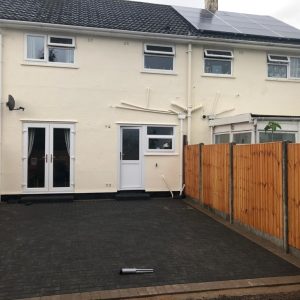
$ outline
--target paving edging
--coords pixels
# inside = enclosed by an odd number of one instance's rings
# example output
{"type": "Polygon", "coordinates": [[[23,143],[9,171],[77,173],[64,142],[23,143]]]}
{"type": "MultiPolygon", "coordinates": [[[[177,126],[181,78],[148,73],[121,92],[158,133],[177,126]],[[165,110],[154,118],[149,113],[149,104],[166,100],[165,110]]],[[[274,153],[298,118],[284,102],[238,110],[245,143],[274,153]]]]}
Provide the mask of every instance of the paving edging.
{"type": "Polygon", "coordinates": [[[170,295],[174,295],[195,293],[216,291],[223,292],[221,291],[231,290],[248,289],[260,287],[270,287],[294,285],[300,284],[300,276],[296,276],[274,277],[268,278],[248,279],[223,281],[200,283],[182,284],[148,287],[135,288],[111,290],[108,290],[70,294],[46,296],[22,299],[25,300],[90,300],[103,299],[107,300],[128,299],[149,297],[170,295]]]}

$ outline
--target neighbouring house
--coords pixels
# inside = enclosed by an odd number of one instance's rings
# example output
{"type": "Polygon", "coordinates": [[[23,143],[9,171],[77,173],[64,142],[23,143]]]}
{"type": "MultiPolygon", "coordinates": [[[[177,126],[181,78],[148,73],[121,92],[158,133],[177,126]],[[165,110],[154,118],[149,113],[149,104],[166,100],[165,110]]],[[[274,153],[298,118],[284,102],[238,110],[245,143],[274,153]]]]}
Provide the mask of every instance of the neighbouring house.
{"type": "Polygon", "coordinates": [[[299,140],[298,117],[290,117],[299,114],[300,68],[300,31],[271,17],[242,14],[218,11],[218,1],[206,1],[206,10],[121,0],[0,0],[0,87],[1,103],[0,188],[3,199],[28,194],[57,194],[66,193],[99,196],[124,190],[144,190],[149,192],[180,191],[183,185],[182,174],[182,153],[183,135],[187,135],[188,143],[232,141],[235,127],[239,134],[248,133],[238,141],[249,142],[259,141],[257,132],[268,118],[280,120],[286,115],[293,128],[282,126],[285,133],[296,132],[295,141],[299,140]]]}

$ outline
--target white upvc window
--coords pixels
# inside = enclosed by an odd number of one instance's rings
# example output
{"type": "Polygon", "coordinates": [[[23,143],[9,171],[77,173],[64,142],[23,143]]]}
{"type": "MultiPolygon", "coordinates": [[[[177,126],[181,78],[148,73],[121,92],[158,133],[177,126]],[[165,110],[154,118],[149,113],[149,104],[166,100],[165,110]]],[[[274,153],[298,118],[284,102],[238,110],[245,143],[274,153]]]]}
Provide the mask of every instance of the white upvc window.
{"type": "Polygon", "coordinates": [[[268,54],[267,57],[268,73],[268,77],[271,78],[300,79],[300,57],[298,57],[283,55],[268,54]]]}
{"type": "Polygon", "coordinates": [[[175,48],[174,46],[166,45],[148,44],[144,44],[144,69],[147,70],[157,70],[170,71],[174,71],[174,66],[175,48]]]}
{"type": "Polygon", "coordinates": [[[233,52],[233,51],[228,50],[206,49],[204,51],[204,73],[206,74],[227,75],[232,75],[232,62],[234,57],[233,52]]]}
{"type": "Polygon", "coordinates": [[[160,152],[170,152],[174,151],[175,147],[174,142],[175,142],[174,133],[174,127],[172,126],[154,126],[150,125],[152,126],[147,126],[146,145],[147,143],[146,147],[147,151],[160,152]]]}
{"type": "Polygon", "coordinates": [[[26,60],[30,60],[37,61],[53,63],[74,64],[75,38],[73,37],[58,36],[50,35],[44,35],[28,34],[25,36],[26,40],[26,52],[25,56],[26,60]]]}

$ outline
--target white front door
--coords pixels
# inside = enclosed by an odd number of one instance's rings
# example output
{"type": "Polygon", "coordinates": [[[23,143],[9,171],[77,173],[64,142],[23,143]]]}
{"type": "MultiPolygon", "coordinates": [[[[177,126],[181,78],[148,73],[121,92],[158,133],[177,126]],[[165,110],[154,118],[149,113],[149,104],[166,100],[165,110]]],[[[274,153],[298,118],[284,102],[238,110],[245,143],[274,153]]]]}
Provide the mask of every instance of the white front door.
{"type": "Polygon", "coordinates": [[[34,192],[38,193],[45,192],[54,192],[58,193],[63,192],[72,192],[74,188],[74,126],[69,124],[30,123],[24,125],[24,155],[23,159],[24,163],[24,182],[23,184],[26,192],[34,192]]]}
{"type": "Polygon", "coordinates": [[[121,132],[120,136],[121,140],[120,145],[120,190],[139,190],[144,189],[143,182],[142,160],[141,141],[141,127],[121,127],[121,132]]]}

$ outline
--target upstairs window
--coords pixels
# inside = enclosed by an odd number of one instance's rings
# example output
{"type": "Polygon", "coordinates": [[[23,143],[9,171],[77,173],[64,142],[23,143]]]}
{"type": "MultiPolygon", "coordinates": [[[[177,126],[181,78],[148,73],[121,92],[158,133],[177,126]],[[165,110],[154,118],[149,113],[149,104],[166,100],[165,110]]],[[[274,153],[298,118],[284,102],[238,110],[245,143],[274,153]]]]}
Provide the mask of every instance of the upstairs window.
{"type": "Polygon", "coordinates": [[[287,78],[288,76],[288,72],[289,58],[286,56],[272,55],[268,55],[268,77],[283,78],[287,78]]]}
{"type": "Polygon", "coordinates": [[[205,50],[204,51],[204,72],[207,74],[228,75],[232,75],[232,61],[234,57],[232,51],[222,50],[217,50],[207,49],[205,50]]]}
{"type": "Polygon", "coordinates": [[[74,62],[75,39],[72,37],[48,36],[40,35],[32,35],[30,34],[26,36],[27,46],[27,50],[26,59],[30,60],[50,62],[64,63],[73,64],[74,62]]]}
{"type": "Polygon", "coordinates": [[[170,46],[156,45],[145,44],[144,47],[144,68],[148,70],[158,70],[173,71],[174,69],[174,62],[175,50],[174,46],[170,46]]]}
{"type": "Polygon", "coordinates": [[[147,147],[148,151],[169,152],[174,150],[174,127],[168,126],[162,126],[164,127],[156,126],[147,126],[147,147]]]}
{"type": "Polygon", "coordinates": [[[268,72],[268,77],[271,78],[284,78],[289,79],[287,78],[296,79],[300,79],[300,57],[293,57],[289,56],[279,55],[268,54],[267,56],[268,72]]]}

